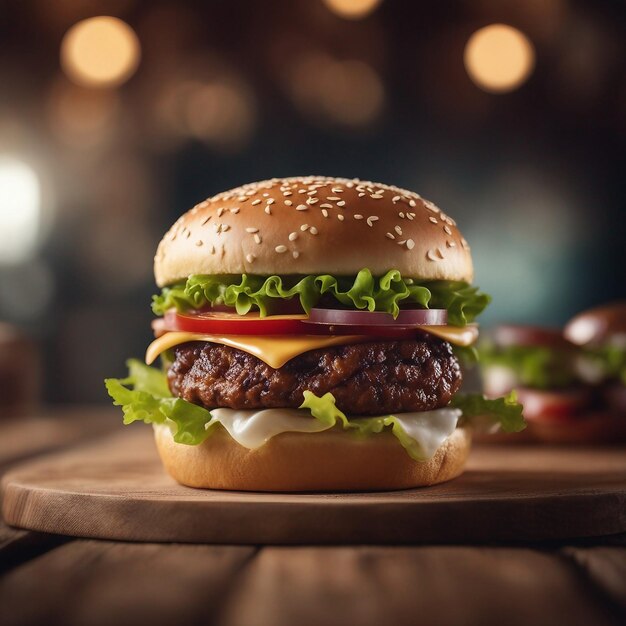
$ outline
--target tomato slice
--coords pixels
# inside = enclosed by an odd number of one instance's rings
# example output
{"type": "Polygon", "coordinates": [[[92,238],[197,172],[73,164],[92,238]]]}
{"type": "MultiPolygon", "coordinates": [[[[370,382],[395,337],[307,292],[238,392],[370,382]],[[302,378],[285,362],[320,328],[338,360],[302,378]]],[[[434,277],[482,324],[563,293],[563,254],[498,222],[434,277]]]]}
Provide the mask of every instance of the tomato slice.
{"type": "Polygon", "coordinates": [[[155,332],[161,334],[168,331],[184,331],[205,334],[262,335],[368,335],[375,337],[394,339],[414,338],[419,328],[396,327],[392,324],[387,326],[375,325],[350,325],[314,324],[306,323],[307,315],[276,315],[261,318],[258,313],[249,313],[243,316],[235,313],[210,311],[191,314],[182,314],[170,309],[165,314],[161,324],[153,325],[155,332]]]}

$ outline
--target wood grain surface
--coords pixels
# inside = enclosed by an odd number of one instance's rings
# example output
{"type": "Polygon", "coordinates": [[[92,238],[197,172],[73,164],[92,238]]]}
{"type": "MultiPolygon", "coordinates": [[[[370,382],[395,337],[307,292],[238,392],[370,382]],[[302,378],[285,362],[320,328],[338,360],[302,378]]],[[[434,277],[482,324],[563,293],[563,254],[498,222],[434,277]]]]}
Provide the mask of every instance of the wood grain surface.
{"type": "MultiPolygon", "coordinates": [[[[626,535],[521,545],[477,546],[442,545],[412,546],[262,547],[135,543],[82,539],[11,528],[0,522],[0,623],[4,626],[38,626],[42,624],[63,624],[69,626],[212,624],[219,626],[316,626],[320,624],[362,626],[426,624],[433,626],[459,624],[466,626],[550,626],[558,624],[614,626],[626,623],[626,535]]],[[[56,449],[102,435],[85,420],[79,423],[60,414],[47,428],[68,435],[52,437],[48,447],[44,438],[30,438],[41,418],[23,420],[4,431],[10,436],[0,439],[0,458],[9,459],[16,441],[20,446],[18,457],[27,458],[45,449],[56,449]]],[[[575,454],[569,471],[576,472],[582,458],[575,454]]],[[[590,471],[602,473],[601,466],[590,462],[590,471]]],[[[484,471],[490,471],[490,464],[483,460],[484,471]]],[[[492,454],[492,464],[503,462],[492,454]]],[[[611,466],[620,472],[620,462],[611,466]]]]}
{"type": "Polygon", "coordinates": [[[626,531],[626,456],[624,448],[590,449],[482,447],[474,451],[467,472],[455,481],[424,489],[372,494],[261,494],[194,490],[177,484],[163,472],[148,428],[129,429],[91,444],[21,465],[4,476],[3,514],[8,524],[39,531],[74,536],[139,541],[164,541],[245,544],[421,543],[434,542],[462,543],[548,540],[618,534],[626,531]]]}

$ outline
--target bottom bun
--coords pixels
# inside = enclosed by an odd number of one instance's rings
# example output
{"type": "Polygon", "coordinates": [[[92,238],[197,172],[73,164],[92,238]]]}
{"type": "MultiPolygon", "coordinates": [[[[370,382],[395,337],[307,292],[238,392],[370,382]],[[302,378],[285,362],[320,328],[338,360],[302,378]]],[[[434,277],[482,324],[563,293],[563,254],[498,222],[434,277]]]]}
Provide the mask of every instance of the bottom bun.
{"type": "Polygon", "coordinates": [[[200,445],[190,446],[174,442],[170,429],[164,425],[154,425],[156,445],[165,468],[176,481],[189,487],[228,490],[282,492],[325,491],[369,491],[402,489],[432,485],[455,478],[463,472],[471,444],[471,435],[467,429],[457,428],[429,461],[414,461],[391,433],[381,433],[365,438],[333,429],[315,434],[283,433],[274,437],[259,449],[251,450],[240,445],[222,428],[218,428],[200,445]]]}

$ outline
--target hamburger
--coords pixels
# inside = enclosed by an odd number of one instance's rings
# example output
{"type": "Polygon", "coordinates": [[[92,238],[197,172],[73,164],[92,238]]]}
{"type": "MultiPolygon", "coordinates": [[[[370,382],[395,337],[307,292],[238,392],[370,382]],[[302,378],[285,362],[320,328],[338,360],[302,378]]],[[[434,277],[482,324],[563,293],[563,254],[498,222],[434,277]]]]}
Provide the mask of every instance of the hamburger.
{"type": "Polygon", "coordinates": [[[470,352],[479,332],[474,321],[490,300],[474,286],[471,250],[453,220],[431,202],[399,187],[344,178],[296,177],[248,184],[204,200],[178,219],[159,244],[154,261],[155,279],[161,291],[153,300],[155,341],[148,347],[145,362],[129,361],[129,377],[105,381],[110,396],[123,409],[125,424],[141,420],[153,426],[157,448],[167,471],[181,484],[199,488],[269,491],[387,490],[431,485],[459,476],[469,454],[472,425],[522,430],[521,408],[512,396],[496,399],[458,393],[463,378],[458,355],[470,352]],[[159,357],[161,368],[150,367],[159,357]]]}
{"type": "MultiPolygon", "coordinates": [[[[578,348],[566,339],[560,329],[523,325],[503,324],[494,328],[479,349],[483,388],[487,397],[497,397],[514,389],[523,408],[523,414],[529,425],[523,439],[568,439],[576,429],[571,429],[571,425],[588,416],[592,401],[591,389],[581,384],[577,371],[578,348]]],[[[506,438],[499,436],[500,441],[506,438]]]]}
{"type": "Polygon", "coordinates": [[[564,330],[564,336],[571,342],[579,347],[579,354],[576,364],[579,378],[593,390],[593,401],[594,433],[597,437],[609,441],[626,438],[626,302],[622,301],[593,308],[578,314],[567,323],[564,330]]]}

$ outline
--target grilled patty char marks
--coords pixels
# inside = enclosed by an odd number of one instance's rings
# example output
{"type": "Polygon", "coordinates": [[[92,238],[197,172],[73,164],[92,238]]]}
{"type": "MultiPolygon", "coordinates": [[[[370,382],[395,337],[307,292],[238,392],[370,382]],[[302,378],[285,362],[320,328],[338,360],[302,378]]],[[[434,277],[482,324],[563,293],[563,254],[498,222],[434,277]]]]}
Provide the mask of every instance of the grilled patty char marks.
{"type": "Polygon", "coordinates": [[[169,387],[174,395],[207,408],[253,409],[299,407],[303,400],[303,392],[308,389],[319,396],[329,392],[335,397],[337,406],[348,415],[382,415],[396,412],[425,411],[446,406],[461,384],[461,371],[450,344],[425,333],[419,333],[415,339],[382,341],[336,346],[309,351],[292,359],[279,369],[274,369],[256,357],[232,347],[204,342],[185,343],[174,348],[175,359],[168,371],[169,387]]]}

